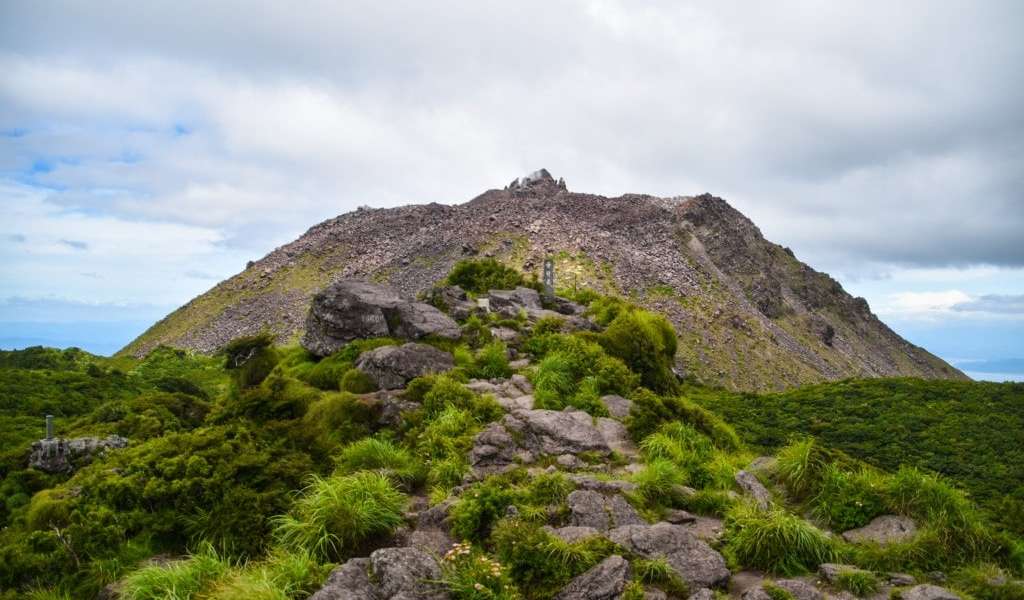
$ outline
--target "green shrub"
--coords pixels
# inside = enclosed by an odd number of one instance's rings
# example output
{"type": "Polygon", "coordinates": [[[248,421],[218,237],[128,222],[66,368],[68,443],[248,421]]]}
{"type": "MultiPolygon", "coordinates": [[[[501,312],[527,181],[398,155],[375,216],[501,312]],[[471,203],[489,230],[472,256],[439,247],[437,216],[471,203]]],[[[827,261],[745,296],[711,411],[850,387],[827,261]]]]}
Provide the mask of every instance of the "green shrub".
{"type": "Polygon", "coordinates": [[[796,575],[816,569],[821,563],[833,561],[838,555],[833,541],[824,533],[802,519],[776,506],[764,512],[748,504],[739,504],[729,512],[726,519],[726,550],[740,565],[782,575],[796,575]]]}
{"type": "Polygon", "coordinates": [[[610,296],[603,296],[594,299],[589,303],[588,312],[600,326],[605,327],[611,323],[623,312],[627,312],[634,308],[622,299],[610,296]]]}
{"type": "Polygon", "coordinates": [[[58,488],[43,489],[33,496],[25,517],[25,525],[30,530],[47,530],[52,528],[65,526],[68,522],[73,505],[69,496],[73,495],[69,491],[58,488]]]}
{"type": "Polygon", "coordinates": [[[215,418],[215,422],[223,422],[231,418],[242,416],[261,421],[276,419],[295,419],[303,416],[310,405],[320,397],[319,390],[308,385],[279,371],[275,370],[257,386],[235,391],[228,395],[215,418]]]}
{"type": "Polygon", "coordinates": [[[309,363],[306,368],[295,373],[298,378],[313,386],[326,391],[337,391],[341,389],[340,385],[342,378],[347,371],[353,367],[353,362],[348,360],[339,353],[335,353],[316,362],[309,363]]]}
{"type": "Polygon", "coordinates": [[[637,378],[622,361],[607,355],[598,344],[583,339],[576,335],[549,334],[533,338],[528,343],[535,355],[542,357],[537,366],[529,375],[534,386],[535,407],[559,410],[567,406],[574,406],[597,416],[606,416],[606,410],[597,399],[606,394],[626,395],[636,386],[637,378]]]}
{"type": "Polygon", "coordinates": [[[378,386],[375,380],[367,374],[356,368],[350,368],[342,377],[340,383],[340,388],[344,391],[356,394],[363,394],[373,392],[377,390],[378,386]]]}
{"type": "Polygon", "coordinates": [[[796,600],[792,593],[771,581],[767,580],[762,583],[762,588],[771,600],[796,600]]]}
{"type": "Polygon", "coordinates": [[[674,486],[686,484],[686,472],[668,460],[662,459],[654,459],[647,463],[642,470],[632,477],[637,486],[636,492],[643,501],[650,505],[656,505],[675,497],[674,486]]]}
{"type": "Polygon", "coordinates": [[[457,544],[441,558],[442,583],[454,600],[518,600],[522,597],[519,593],[503,565],[469,544],[457,544]]]}
{"type": "Polygon", "coordinates": [[[239,338],[226,345],[221,351],[225,358],[225,368],[232,372],[233,378],[238,388],[243,389],[259,385],[270,373],[279,361],[279,355],[272,345],[275,338],[269,333],[262,333],[257,335],[239,338]]]}
{"type": "Polygon", "coordinates": [[[837,531],[844,531],[864,526],[874,518],[886,512],[885,495],[886,479],[879,474],[866,468],[850,473],[834,463],[826,465],[821,474],[818,491],[811,501],[815,516],[826,522],[837,531]]]}
{"type": "Polygon", "coordinates": [[[151,600],[186,599],[193,597],[226,572],[230,567],[229,563],[215,552],[212,547],[206,546],[197,553],[193,554],[187,559],[144,567],[128,575],[123,581],[121,595],[128,600],[151,600]]]}
{"type": "Polygon", "coordinates": [[[385,475],[365,471],[350,475],[322,478],[314,474],[289,514],[279,516],[274,519],[276,536],[284,547],[298,551],[304,551],[329,560],[339,559],[374,537],[387,534],[402,523],[406,498],[385,475]]]}
{"type": "Polygon", "coordinates": [[[539,318],[535,323],[532,329],[532,334],[536,336],[550,334],[561,333],[565,326],[565,319],[560,317],[550,316],[539,318]]]}
{"type": "Polygon", "coordinates": [[[480,348],[492,341],[493,336],[490,330],[490,325],[486,322],[478,314],[473,314],[462,324],[462,338],[471,348],[480,348]]]}
{"type": "Polygon", "coordinates": [[[829,458],[813,438],[804,438],[791,443],[778,452],[775,470],[786,487],[798,498],[804,498],[820,487],[820,483],[824,472],[829,464],[829,458]]]}
{"type": "Polygon", "coordinates": [[[1024,600],[1024,582],[1014,580],[1012,574],[1007,572],[992,564],[980,564],[960,569],[952,575],[952,579],[956,587],[968,593],[976,600],[1024,600]]]}
{"type": "Polygon", "coordinates": [[[682,498],[678,503],[680,507],[696,514],[723,517],[736,505],[737,501],[728,492],[717,490],[697,490],[695,494],[682,498]]]}
{"type": "Polygon", "coordinates": [[[210,589],[202,594],[203,600],[289,600],[308,597],[322,585],[328,569],[321,565],[308,553],[300,552],[291,552],[277,549],[266,560],[249,564],[231,569],[213,584],[210,589]]]}
{"type": "Polygon", "coordinates": [[[598,338],[601,345],[611,356],[621,359],[632,371],[640,375],[641,385],[655,391],[664,392],[673,392],[677,387],[675,375],[672,371],[672,365],[677,348],[677,342],[674,329],[664,316],[636,309],[634,310],[620,311],[598,338]]]}
{"type": "Polygon", "coordinates": [[[544,531],[539,523],[518,519],[504,519],[495,528],[491,540],[497,556],[519,588],[527,598],[550,598],[573,578],[589,569],[615,552],[617,547],[605,538],[597,536],[572,543],[566,542],[544,531]]]}
{"type": "Polygon", "coordinates": [[[839,588],[847,591],[858,597],[865,597],[873,594],[878,591],[880,584],[876,576],[871,572],[859,569],[840,569],[836,580],[836,584],[839,588]]]}
{"type": "Polygon", "coordinates": [[[486,539],[495,523],[504,516],[507,508],[515,503],[518,494],[508,483],[508,478],[491,477],[463,492],[449,511],[452,532],[459,540],[482,541],[486,539]]]}
{"type": "Polygon", "coordinates": [[[714,445],[723,450],[732,451],[740,449],[742,445],[735,431],[717,415],[685,398],[660,396],[642,387],[629,396],[633,402],[630,414],[626,420],[626,425],[633,439],[639,442],[666,423],[680,421],[688,424],[711,439],[714,445]]]}
{"type": "Polygon", "coordinates": [[[504,413],[501,408],[492,397],[478,395],[448,375],[440,375],[433,378],[433,382],[429,390],[421,396],[424,414],[428,420],[441,413],[448,406],[460,409],[468,410],[478,422],[485,423],[495,420],[504,413]]]}
{"type": "Polygon", "coordinates": [[[680,598],[689,596],[689,590],[685,583],[663,557],[651,559],[637,559],[632,561],[631,565],[636,579],[644,583],[658,586],[662,590],[680,598]]]}
{"type": "Polygon", "coordinates": [[[424,474],[423,467],[410,452],[385,439],[374,437],[360,440],[345,447],[341,452],[337,462],[339,471],[344,474],[349,474],[364,470],[375,471],[385,475],[408,490],[423,482],[424,474]]]}
{"type": "Polygon", "coordinates": [[[519,272],[502,264],[493,258],[486,258],[473,260],[461,260],[455,264],[445,280],[448,285],[458,285],[468,292],[479,294],[485,293],[492,289],[512,289],[518,286],[530,285],[519,272]]]}
{"type": "Polygon", "coordinates": [[[482,347],[476,354],[470,370],[470,377],[483,379],[506,378],[511,377],[512,373],[507,356],[508,349],[502,341],[493,341],[482,347]]]}
{"type": "Polygon", "coordinates": [[[378,411],[375,407],[366,401],[346,392],[324,393],[320,399],[311,404],[302,421],[303,428],[328,449],[356,440],[371,434],[377,425],[378,411]]]}

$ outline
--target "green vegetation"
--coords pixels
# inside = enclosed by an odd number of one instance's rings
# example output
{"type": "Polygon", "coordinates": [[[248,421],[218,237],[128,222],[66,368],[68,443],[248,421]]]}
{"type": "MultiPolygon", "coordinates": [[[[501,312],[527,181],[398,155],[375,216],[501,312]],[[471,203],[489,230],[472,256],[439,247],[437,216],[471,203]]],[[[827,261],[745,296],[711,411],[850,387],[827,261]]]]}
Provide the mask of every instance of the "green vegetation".
{"type": "Polygon", "coordinates": [[[530,285],[523,277],[520,272],[506,266],[492,258],[471,260],[463,260],[456,263],[453,267],[446,280],[447,285],[458,285],[468,292],[476,294],[482,294],[492,289],[512,289],[518,286],[530,285]]]}
{"type": "MultiPolygon", "coordinates": [[[[1020,600],[1024,560],[1021,386],[908,380],[847,381],[764,395],[735,394],[678,380],[670,368],[679,347],[668,321],[622,299],[575,290],[601,330],[573,331],[564,318],[502,320],[491,314],[466,319],[461,340],[425,340],[454,354],[456,367],[447,373],[420,377],[385,399],[355,366],[360,353],[400,340],[357,340],[331,356],[318,359],[298,348],[275,346],[269,333],[235,340],[211,358],[159,347],[144,359],[95,357],[79,350],[34,349],[0,353],[0,599],[93,597],[106,584],[119,581],[126,598],[289,600],[308,597],[337,563],[384,545],[424,505],[444,502],[456,544],[441,560],[441,585],[456,599],[550,599],[567,583],[612,554],[623,555],[632,567],[624,598],[642,598],[645,585],[685,598],[688,589],[664,558],[638,556],[599,535],[568,543],[545,528],[571,522],[566,498],[577,486],[552,455],[485,477],[470,472],[470,451],[477,433],[506,414],[494,397],[467,388],[469,378],[498,379],[511,377],[510,356],[527,358],[537,408],[580,408],[595,417],[608,416],[600,396],[617,393],[633,401],[625,425],[639,451],[636,459],[616,452],[608,461],[583,453],[576,458],[592,478],[627,480],[636,485],[623,497],[652,523],[675,509],[724,518],[725,536],[713,545],[734,569],[758,569],[781,577],[810,572],[830,560],[864,569],[841,574],[836,587],[864,597],[881,588],[873,572],[947,572],[950,586],[976,600],[1020,600]],[[46,473],[27,467],[26,457],[47,413],[54,414],[61,437],[125,435],[130,446],[75,463],[73,473],[46,473]],[[861,527],[883,513],[913,517],[920,531],[912,539],[886,546],[851,544],[823,532],[861,527]],[[742,496],[734,475],[749,466],[756,452],[778,454],[775,463],[756,472],[773,493],[769,508],[761,511],[742,496]],[[507,343],[492,339],[490,326],[514,328],[519,337],[507,343]]],[[[522,276],[494,261],[471,261],[458,265],[450,279],[472,291],[523,284],[522,276]]],[[[790,600],[788,592],[768,582],[764,589],[773,600],[790,600]]],[[[647,296],[667,296],[667,290],[652,288],[647,296]]]]}

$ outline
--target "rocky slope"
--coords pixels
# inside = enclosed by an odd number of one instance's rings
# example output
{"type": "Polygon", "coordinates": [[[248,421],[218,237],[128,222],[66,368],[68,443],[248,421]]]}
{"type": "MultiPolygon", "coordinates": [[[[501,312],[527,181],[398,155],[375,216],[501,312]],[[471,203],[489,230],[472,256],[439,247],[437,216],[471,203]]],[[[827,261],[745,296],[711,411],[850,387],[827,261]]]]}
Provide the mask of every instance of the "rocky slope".
{"type": "Polygon", "coordinates": [[[722,199],[708,195],[667,198],[630,194],[615,198],[572,192],[544,170],[458,205],[416,205],[390,209],[361,209],[315,225],[296,241],[279,248],[169,315],[121,351],[141,356],[161,344],[210,352],[236,337],[268,328],[283,342],[296,342],[302,335],[310,299],[319,290],[338,278],[360,278],[388,284],[409,295],[420,294],[443,277],[458,259],[473,256],[492,256],[524,272],[539,275],[545,255],[554,257],[559,287],[589,286],[603,292],[621,295],[669,317],[680,335],[678,367],[705,382],[742,390],[780,389],[804,383],[853,377],[906,375],[930,378],[964,378],[963,374],[930,353],[903,340],[872,314],[865,300],[848,295],[836,281],[798,261],[789,250],[765,240],[756,226],[722,199]]]}

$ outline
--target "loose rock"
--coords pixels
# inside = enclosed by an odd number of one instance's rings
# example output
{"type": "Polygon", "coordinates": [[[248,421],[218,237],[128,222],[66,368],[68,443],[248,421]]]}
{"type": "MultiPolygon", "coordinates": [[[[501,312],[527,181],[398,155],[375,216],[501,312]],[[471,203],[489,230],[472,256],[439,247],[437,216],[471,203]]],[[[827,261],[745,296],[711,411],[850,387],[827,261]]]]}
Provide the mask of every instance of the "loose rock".
{"type": "Polygon", "coordinates": [[[356,368],[370,376],[381,389],[394,389],[403,388],[413,378],[429,374],[447,371],[454,367],[454,361],[451,354],[425,344],[417,343],[408,343],[401,346],[386,346],[365,352],[357,359],[356,368]]]}
{"type": "Polygon", "coordinates": [[[722,587],[728,581],[730,574],[723,557],[706,543],[698,539],[683,526],[662,522],[652,526],[644,525],[630,525],[611,530],[607,535],[610,540],[630,550],[649,558],[664,557],[673,570],[691,587],[722,587]]]}
{"type": "Polygon", "coordinates": [[[914,537],[917,530],[915,522],[908,517],[892,515],[885,515],[874,518],[867,526],[843,532],[842,537],[849,543],[872,542],[884,545],[896,542],[906,541],[914,537]]]}
{"type": "Polygon", "coordinates": [[[574,579],[556,596],[556,600],[617,600],[627,584],[630,569],[629,564],[622,556],[612,555],[574,579]]]}
{"type": "Polygon", "coordinates": [[[771,502],[771,494],[759,480],[752,473],[741,470],[735,474],[735,479],[740,488],[742,489],[753,498],[758,508],[765,511],[769,506],[771,502]]]}
{"type": "Polygon", "coordinates": [[[921,584],[905,590],[901,594],[901,600],[960,600],[959,596],[945,588],[929,584],[921,584]]]}

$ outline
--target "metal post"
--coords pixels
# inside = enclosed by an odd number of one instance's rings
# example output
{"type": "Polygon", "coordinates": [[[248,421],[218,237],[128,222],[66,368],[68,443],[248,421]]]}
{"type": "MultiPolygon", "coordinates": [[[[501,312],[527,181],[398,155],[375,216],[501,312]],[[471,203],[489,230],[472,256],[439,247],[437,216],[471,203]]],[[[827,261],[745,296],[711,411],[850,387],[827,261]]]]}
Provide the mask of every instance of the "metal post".
{"type": "Polygon", "coordinates": [[[555,281],[554,268],[554,261],[550,258],[546,258],[544,262],[543,281],[545,295],[550,298],[554,296],[555,281]]]}
{"type": "Polygon", "coordinates": [[[46,415],[45,419],[46,423],[46,439],[49,440],[53,439],[54,435],[54,428],[53,419],[54,419],[53,415],[46,415]]]}

